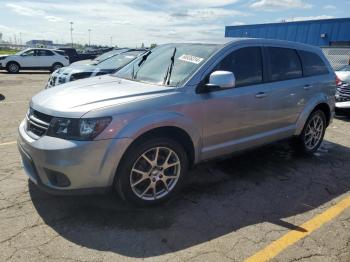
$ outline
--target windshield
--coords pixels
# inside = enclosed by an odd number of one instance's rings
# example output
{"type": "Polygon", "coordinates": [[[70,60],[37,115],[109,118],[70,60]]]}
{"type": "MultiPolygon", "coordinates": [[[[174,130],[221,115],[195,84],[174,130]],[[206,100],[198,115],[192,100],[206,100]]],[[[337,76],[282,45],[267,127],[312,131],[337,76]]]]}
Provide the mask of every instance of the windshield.
{"type": "Polygon", "coordinates": [[[127,51],[127,49],[119,49],[117,50],[113,50],[105,53],[95,58],[93,61],[99,62],[105,60],[110,57],[123,52],[127,51]]]}
{"type": "Polygon", "coordinates": [[[156,48],[142,56],[123,68],[115,74],[118,77],[131,80],[152,83],[162,85],[177,86],[185,80],[217,50],[221,47],[219,45],[199,44],[168,44],[156,48]]]}
{"type": "Polygon", "coordinates": [[[350,65],[346,65],[346,66],[341,67],[338,71],[350,71],[350,65]]]}
{"type": "Polygon", "coordinates": [[[118,55],[113,56],[97,64],[98,67],[106,69],[116,69],[120,68],[124,66],[133,60],[139,55],[145,52],[143,51],[130,51],[132,52],[128,52],[122,53],[118,55]]]}

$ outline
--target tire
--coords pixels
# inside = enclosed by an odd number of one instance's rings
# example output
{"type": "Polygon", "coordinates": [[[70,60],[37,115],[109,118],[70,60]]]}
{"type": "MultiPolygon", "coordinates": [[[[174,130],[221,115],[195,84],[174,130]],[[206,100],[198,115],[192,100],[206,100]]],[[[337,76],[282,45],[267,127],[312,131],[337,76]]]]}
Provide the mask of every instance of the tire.
{"type": "Polygon", "coordinates": [[[20,65],[16,62],[11,61],[7,63],[6,68],[9,73],[18,73],[20,69],[20,65]]]}
{"type": "Polygon", "coordinates": [[[307,154],[311,154],[317,151],[321,144],[323,140],[327,126],[327,123],[325,113],[321,110],[314,110],[311,114],[306,122],[302,132],[297,138],[295,142],[296,149],[300,152],[307,154]]]}
{"type": "Polygon", "coordinates": [[[56,64],[55,62],[52,66],[50,71],[53,72],[57,70],[58,69],[63,67],[63,64],[62,64],[58,62],[56,64]]]}
{"type": "Polygon", "coordinates": [[[121,198],[126,201],[139,206],[150,206],[159,204],[169,199],[179,191],[182,185],[188,169],[188,157],[183,146],[174,140],[165,138],[153,138],[136,143],[129,148],[120,162],[115,181],[115,188],[121,198]],[[157,165],[155,161],[158,149],[157,165]]]}

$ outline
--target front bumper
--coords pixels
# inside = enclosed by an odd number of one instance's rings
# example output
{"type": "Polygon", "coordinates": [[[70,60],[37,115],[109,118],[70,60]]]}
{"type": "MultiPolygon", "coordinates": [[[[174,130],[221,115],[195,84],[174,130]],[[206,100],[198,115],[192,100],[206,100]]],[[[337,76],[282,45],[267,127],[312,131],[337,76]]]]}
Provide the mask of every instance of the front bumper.
{"type": "Polygon", "coordinates": [[[51,193],[62,194],[72,194],[83,193],[104,192],[111,188],[118,164],[123,154],[131,142],[131,139],[113,139],[93,141],[70,141],[47,136],[43,136],[37,140],[32,139],[26,132],[24,120],[19,127],[19,131],[18,146],[22,159],[24,170],[30,180],[43,189],[51,193]],[[62,177],[64,178],[67,183],[62,183],[62,177]]]}

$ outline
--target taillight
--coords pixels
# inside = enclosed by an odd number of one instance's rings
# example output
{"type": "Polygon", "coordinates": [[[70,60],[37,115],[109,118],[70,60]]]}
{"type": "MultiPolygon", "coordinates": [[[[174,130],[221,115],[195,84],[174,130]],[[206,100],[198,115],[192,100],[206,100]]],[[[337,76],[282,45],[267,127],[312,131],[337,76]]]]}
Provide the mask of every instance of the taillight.
{"type": "Polygon", "coordinates": [[[339,78],[340,77],[336,76],[336,84],[337,86],[341,86],[342,82],[339,78]]]}

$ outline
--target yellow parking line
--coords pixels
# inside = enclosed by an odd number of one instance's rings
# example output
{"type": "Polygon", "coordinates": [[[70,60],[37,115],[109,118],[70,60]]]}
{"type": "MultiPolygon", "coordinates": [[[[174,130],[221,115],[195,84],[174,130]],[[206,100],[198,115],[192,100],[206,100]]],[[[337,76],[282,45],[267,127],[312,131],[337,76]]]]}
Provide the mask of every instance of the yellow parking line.
{"type": "Polygon", "coordinates": [[[299,228],[305,229],[304,232],[294,230],[289,232],[269,245],[252,256],[245,260],[245,262],[259,262],[268,261],[276,256],[285,249],[295,243],[299,240],[307,236],[319,228],[324,224],[330,221],[336,217],[340,214],[346,209],[350,207],[350,195],[322,213],[316,216],[310,220],[301,225],[299,228]]]}
{"type": "Polygon", "coordinates": [[[16,141],[12,141],[10,142],[0,143],[0,146],[12,145],[18,143],[16,141]]]}

